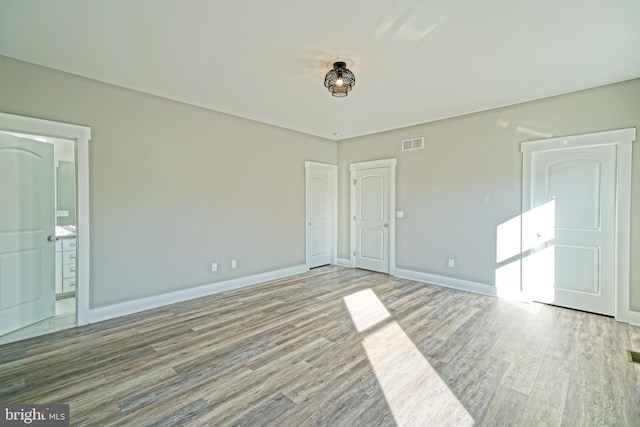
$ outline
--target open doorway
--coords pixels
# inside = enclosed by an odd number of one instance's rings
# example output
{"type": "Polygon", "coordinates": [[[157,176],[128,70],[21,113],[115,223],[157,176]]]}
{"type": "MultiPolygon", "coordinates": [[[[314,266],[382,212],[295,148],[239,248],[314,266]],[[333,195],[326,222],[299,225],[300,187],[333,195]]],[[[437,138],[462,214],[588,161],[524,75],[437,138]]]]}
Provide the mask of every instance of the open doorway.
{"type": "Polygon", "coordinates": [[[0,276],[0,312],[3,322],[0,338],[0,344],[16,341],[76,326],[76,233],[77,229],[76,176],[76,156],[75,141],[67,139],[5,131],[0,131],[0,161],[3,165],[0,176],[4,183],[1,187],[2,202],[5,206],[2,216],[0,247],[0,264],[4,273],[0,276]]]}
{"type": "MultiPolygon", "coordinates": [[[[15,138],[15,133],[27,137],[22,140],[31,141],[34,151],[46,146],[50,149],[55,145],[48,141],[67,140],[60,143],[62,153],[54,163],[52,149],[50,161],[43,162],[51,165],[50,171],[46,173],[47,191],[51,196],[45,217],[47,222],[35,241],[43,242],[43,238],[51,244],[41,243],[43,258],[49,264],[50,271],[42,276],[51,284],[43,287],[53,297],[39,298],[48,304],[30,312],[32,321],[40,311],[37,328],[31,326],[17,333],[0,333],[0,344],[6,343],[52,332],[58,330],[87,324],[89,313],[89,279],[90,275],[89,234],[89,142],[91,138],[91,129],[83,126],[3,113],[0,113],[0,135],[15,138]],[[74,195],[63,189],[58,202],[57,179],[70,183],[72,178],[74,195]],[[58,289],[55,285],[57,277],[56,271],[60,271],[58,289]],[[57,269],[56,261],[63,265],[57,269]],[[72,160],[74,164],[64,163],[72,160]],[[43,142],[35,138],[48,140],[43,142]]],[[[13,263],[21,267],[13,270],[13,276],[24,277],[32,273],[40,274],[43,270],[23,268],[20,263],[13,263]]],[[[20,218],[28,210],[21,208],[15,217],[20,218]]],[[[10,156],[6,159],[9,166],[17,160],[10,156]]],[[[16,190],[16,184],[7,185],[8,191],[16,190]]],[[[18,299],[15,289],[22,288],[12,288],[14,301],[18,299]]],[[[34,174],[22,173],[27,180],[34,174]]],[[[8,194],[3,197],[3,203],[9,200],[8,194]]],[[[0,306],[9,300],[5,297],[0,306]]],[[[21,297],[26,303],[30,298],[21,297]]],[[[14,195],[17,201],[22,198],[14,195]]],[[[39,200],[39,196],[32,199],[39,200]]],[[[24,222],[20,219],[16,223],[24,222]]]]}

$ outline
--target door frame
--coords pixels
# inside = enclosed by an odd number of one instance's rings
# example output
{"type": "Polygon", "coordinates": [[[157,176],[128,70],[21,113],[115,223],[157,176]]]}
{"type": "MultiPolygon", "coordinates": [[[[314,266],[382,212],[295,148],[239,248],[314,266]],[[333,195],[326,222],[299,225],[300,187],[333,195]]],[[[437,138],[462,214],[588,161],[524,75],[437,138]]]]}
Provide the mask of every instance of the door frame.
{"type": "Polygon", "coordinates": [[[350,190],[351,208],[350,212],[351,236],[351,244],[350,251],[351,267],[355,268],[356,229],[355,228],[356,202],[354,186],[355,186],[355,177],[356,171],[374,168],[389,167],[389,259],[389,274],[394,277],[396,273],[395,260],[395,250],[396,215],[395,200],[396,174],[397,158],[389,158],[387,159],[350,163],[350,190]]]}
{"type": "MultiPolygon", "coordinates": [[[[629,306],[630,300],[630,257],[631,187],[632,153],[632,143],[636,138],[636,128],[622,129],[522,142],[520,147],[523,154],[523,165],[521,222],[523,216],[531,207],[531,198],[532,154],[538,152],[558,151],[562,150],[600,146],[615,146],[617,152],[616,163],[616,183],[614,241],[615,252],[614,257],[615,268],[614,299],[614,311],[616,320],[632,323],[640,324],[640,313],[631,311],[629,306]]],[[[522,292],[522,276],[519,284],[522,292]]],[[[521,254],[523,237],[521,234],[521,254]]]]}
{"type": "Polygon", "coordinates": [[[306,225],[309,224],[310,203],[309,184],[310,175],[309,173],[310,169],[318,169],[329,173],[330,179],[330,193],[331,213],[330,217],[331,237],[330,247],[331,253],[329,262],[333,265],[337,264],[337,243],[338,239],[337,232],[337,165],[311,161],[304,161],[305,169],[305,254],[306,268],[310,269],[311,262],[310,249],[310,228],[306,225]]]}
{"type": "Polygon", "coordinates": [[[83,126],[9,114],[0,112],[0,129],[5,131],[46,136],[67,139],[75,141],[76,160],[77,236],[76,234],[77,249],[76,298],[76,318],[78,326],[88,324],[90,277],[90,245],[89,234],[90,230],[89,201],[89,142],[91,138],[91,128],[83,126]]]}

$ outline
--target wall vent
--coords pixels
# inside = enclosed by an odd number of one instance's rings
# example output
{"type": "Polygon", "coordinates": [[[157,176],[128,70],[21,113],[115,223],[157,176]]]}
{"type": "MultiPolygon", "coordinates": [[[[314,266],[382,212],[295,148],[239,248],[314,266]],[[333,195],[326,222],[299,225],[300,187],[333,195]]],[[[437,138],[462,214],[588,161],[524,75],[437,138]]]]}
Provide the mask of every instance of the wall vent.
{"type": "Polygon", "coordinates": [[[402,151],[408,151],[420,149],[424,148],[424,137],[415,137],[417,138],[405,139],[407,140],[402,140],[402,151]]]}

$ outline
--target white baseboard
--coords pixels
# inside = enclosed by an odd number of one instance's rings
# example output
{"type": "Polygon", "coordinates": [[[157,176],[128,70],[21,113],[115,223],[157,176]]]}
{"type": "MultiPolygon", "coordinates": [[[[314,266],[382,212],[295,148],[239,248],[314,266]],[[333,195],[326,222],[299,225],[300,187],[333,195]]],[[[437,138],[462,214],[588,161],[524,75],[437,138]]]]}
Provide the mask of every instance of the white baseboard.
{"type": "Polygon", "coordinates": [[[208,284],[188,289],[125,302],[99,308],[91,309],[87,312],[88,323],[94,323],[163,306],[230,290],[241,288],[302,273],[308,271],[306,265],[303,265],[274,271],[208,284]]]}
{"type": "Polygon", "coordinates": [[[353,267],[352,260],[350,259],[341,258],[337,258],[337,263],[335,263],[339,266],[348,267],[353,267]]]}
{"type": "Polygon", "coordinates": [[[496,288],[491,285],[443,276],[409,270],[395,268],[394,272],[394,276],[401,278],[408,279],[421,282],[470,292],[492,296],[497,296],[496,288]]]}

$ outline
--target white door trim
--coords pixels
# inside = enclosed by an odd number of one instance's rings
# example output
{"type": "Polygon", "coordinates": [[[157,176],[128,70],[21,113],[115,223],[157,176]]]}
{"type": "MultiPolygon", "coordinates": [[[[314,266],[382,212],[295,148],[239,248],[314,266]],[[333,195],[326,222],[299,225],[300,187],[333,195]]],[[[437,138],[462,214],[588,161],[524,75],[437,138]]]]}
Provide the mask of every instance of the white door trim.
{"type": "Polygon", "coordinates": [[[523,155],[523,179],[522,212],[529,210],[531,197],[530,191],[531,183],[527,180],[531,175],[531,166],[530,157],[533,152],[562,150],[570,148],[577,148],[611,145],[617,146],[617,163],[615,247],[616,248],[615,261],[616,268],[615,275],[615,318],[620,321],[636,324],[640,324],[640,312],[630,310],[630,226],[632,147],[632,143],[636,138],[636,128],[623,129],[523,142],[521,144],[521,151],[523,155]]]}
{"type": "Polygon", "coordinates": [[[91,128],[82,126],[45,120],[3,113],[0,113],[0,129],[13,132],[62,138],[76,141],[77,195],[77,266],[76,281],[77,325],[84,325],[88,323],[90,280],[89,267],[90,269],[89,238],[90,227],[89,220],[89,143],[91,139],[91,128]]]}
{"type": "Polygon", "coordinates": [[[390,189],[389,200],[389,258],[389,274],[395,276],[396,272],[395,263],[395,252],[396,248],[395,237],[396,220],[395,203],[395,187],[397,159],[395,158],[378,160],[354,163],[350,163],[350,171],[351,207],[350,214],[351,218],[350,222],[351,226],[351,245],[349,254],[351,262],[351,268],[355,267],[355,260],[354,251],[356,247],[356,234],[354,217],[356,213],[356,203],[354,187],[355,173],[358,170],[385,167],[389,167],[389,185],[390,189]]]}
{"type": "Polygon", "coordinates": [[[310,230],[307,225],[309,222],[309,209],[310,203],[308,191],[309,185],[309,168],[314,168],[323,170],[329,172],[331,181],[330,185],[331,195],[330,193],[331,207],[331,242],[330,246],[331,250],[330,262],[334,265],[337,264],[337,243],[338,239],[337,232],[337,165],[323,163],[311,161],[305,161],[305,231],[306,229],[305,238],[306,268],[309,269],[311,264],[309,247],[311,239],[309,234],[310,230]]]}

